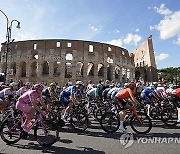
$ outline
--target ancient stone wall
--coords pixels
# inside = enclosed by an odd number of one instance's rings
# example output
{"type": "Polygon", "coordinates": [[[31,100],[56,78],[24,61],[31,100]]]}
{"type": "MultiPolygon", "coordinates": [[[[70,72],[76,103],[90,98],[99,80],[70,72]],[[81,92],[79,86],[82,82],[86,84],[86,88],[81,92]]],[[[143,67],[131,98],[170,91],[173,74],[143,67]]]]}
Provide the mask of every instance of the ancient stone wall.
{"type": "MultiPolygon", "coordinates": [[[[46,83],[55,82],[59,83],[59,85],[63,85],[69,81],[70,79],[73,83],[77,80],[83,80],[86,84],[88,80],[92,80],[96,83],[101,79],[106,79],[113,80],[117,82],[126,82],[127,80],[131,80],[135,77],[134,56],[132,53],[128,53],[126,49],[119,47],[103,43],[96,42],[75,40],[70,40],[54,39],[52,40],[34,40],[14,42],[10,45],[11,50],[8,54],[8,60],[7,65],[8,71],[7,80],[8,82],[11,78],[15,81],[18,81],[20,79],[25,82],[42,82],[46,83]]],[[[0,72],[5,72],[6,66],[5,68],[6,63],[4,55],[6,51],[6,46],[2,46],[1,51],[1,68],[0,72]]]]}

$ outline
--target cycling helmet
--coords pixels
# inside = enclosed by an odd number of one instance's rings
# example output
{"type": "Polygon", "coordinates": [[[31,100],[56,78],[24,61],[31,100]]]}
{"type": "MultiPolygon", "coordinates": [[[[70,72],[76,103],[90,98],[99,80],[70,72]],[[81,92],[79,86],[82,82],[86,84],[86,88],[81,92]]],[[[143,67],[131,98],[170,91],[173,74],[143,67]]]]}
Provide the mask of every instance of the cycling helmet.
{"type": "Polygon", "coordinates": [[[83,85],[85,84],[81,81],[77,81],[76,84],[77,85],[83,85]]]}
{"type": "Polygon", "coordinates": [[[158,82],[153,82],[152,85],[157,86],[158,86],[158,82]]]}
{"type": "Polygon", "coordinates": [[[97,84],[97,88],[100,89],[103,87],[102,84],[97,84]]]}
{"type": "Polygon", "coordinates": [[[132,89],[134,89],[136,86],[136,84],[132,82],[129,84],[129,88],[132,89]]]}
{"type": "Polygon", "coordinates": [[[56,83],[52,82],[51,84],[50,82],[50,86],[56,86],[56,83]]]}
{"type": "Polygon", "coordinates": [[[26,82],[25,86],[31,86],[31,83],[30,82],[26,82]]]}
{"type": "Polygon", "coordinates": [[[12,83],[11,82],[9,86],[11,87],[16,86],[18,86],[18,83],[14,82],[13,82],[12,83]]]}
{"type": "Polygon", "coordinates": [[[129,83],[124,83],[124,87],[129,87],[129,83]]]}
{"type": "Polygon", "coordinates": [[[44,88],[45,87],[41,84],[35,84],[34,87],[35,90],[40,90],[41,92],[44,88]]]}

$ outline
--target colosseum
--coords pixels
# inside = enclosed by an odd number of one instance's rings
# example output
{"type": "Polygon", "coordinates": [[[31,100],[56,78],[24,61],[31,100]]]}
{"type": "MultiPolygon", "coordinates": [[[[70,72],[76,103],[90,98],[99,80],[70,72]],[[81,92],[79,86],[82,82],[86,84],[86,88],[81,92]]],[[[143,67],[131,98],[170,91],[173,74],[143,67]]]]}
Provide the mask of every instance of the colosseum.
{"type": "Polygon", "coordinates": [[[38,82],[49,83],[53,81],[58,83],[59,85],[63,85],[69,81],[69,80],[73,82],[77,80],[81,80],[86,83],[88,80],[92,80],[96,83],[101,79],[106,79],[124,83],[129,80],[132,80],[136,77],[143,77],[146,81],[150,81],[157,80],[157,72],[152,44],[152,37],[150,36],[144,43],[141,47],[130,53],[128,50],[120,47],[104,43],[88,41],[76,40],[55,39],[47,40],[36,40],[20,41],[9,44],[10,49],[7,55],[7,62],[6,57],[7,46],[5,45],[1,47],[1,63],[0,72],[3,73],[7,71],[6,81],[9,82],[10,78],[17,82],[20,78],[24,82],[31,82],[33,83],[38,82]],[[153,76],[151,70],[154,75],[153,76]]]}

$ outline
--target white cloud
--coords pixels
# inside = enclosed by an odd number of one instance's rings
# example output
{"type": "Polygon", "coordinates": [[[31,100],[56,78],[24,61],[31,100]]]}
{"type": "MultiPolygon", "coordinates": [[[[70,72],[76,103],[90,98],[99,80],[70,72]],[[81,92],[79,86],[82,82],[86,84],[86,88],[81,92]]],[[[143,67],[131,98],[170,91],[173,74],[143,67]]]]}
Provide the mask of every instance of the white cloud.
{"type": "Polygon", "coordinates": [[[114,30],[113,33],[120,33],[120,31],[118,30],[114,30]]]}
{"type": "Polygon", "coordinates": [[[135,32],[139,32],[139,28],[138,27],[135,31],[135,32]]]}
{"type": "Polygon", "coordinates": [[[179,45],[180,47],[180,36],[179,34],[176,41],[173,41],[173,43],[179,45]]]}
{"type": "Polygon", "coordinates": [[[162,53],[161,54],[155,57],[157,61],[160,61],[168,58],[170,56],[168,54],[162,53]]]}
{"type": "Polygon", "coordinates": [[[175,36],[180,34],[180,11],[174,12],[170,11],[169,9],[165,8],[165,5],[163,4],[161,4],[160,8],[154,7],[156,8],[156,12],[161,13],[159,14],[165,15],[163,20],[160,21],[157,25],[151,26],[150,25],[150,30],[158,30],[160,33],[160,38],[163,39],[167,39],[175,36]]]}
{"type": "Polygon", "coordinates": [[[132,33],[129,33],[127,34],[125,39],[123,39],[123,43],[126,44],[138,45],[137,44],[140,40],[141,42],[141,36],[137,35],[138,34],[133,35],[132,33]]]}
{"type": "Polygon", "coordinates": [[[123,42],[122,39],[116,39],[118,40],[113,40],[105,42],[101,42],[104,43],[105,43],[117,46],[122,47],[123,42]]]}
{"type": "Polygon", "coordinates": [[[95,32],[97,32],[99,29],[96,27],[90,24],[89,25],[90,29],[95,32]]]}
{"type": "Polygon", "coordinates": [[[156,12],[162,15],[169,15],[173,12],[172,11],[165,7],[165,4],[161,4],[160,8],[159,8],[155,6],[154,9],[156,12]]]}

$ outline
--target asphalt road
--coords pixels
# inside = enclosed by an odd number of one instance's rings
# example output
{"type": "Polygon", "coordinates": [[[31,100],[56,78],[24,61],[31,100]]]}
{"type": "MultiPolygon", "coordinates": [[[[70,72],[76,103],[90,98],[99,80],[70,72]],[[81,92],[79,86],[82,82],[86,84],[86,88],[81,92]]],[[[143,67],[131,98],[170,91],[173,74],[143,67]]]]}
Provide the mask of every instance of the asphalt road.
{"type": "Polygon", "coordinates": [[[128,134],[123,133],[118,131],[114,134],[109,134],[103,131],[98,123],[98,122],[92,120],[90,127],[83,133],[77,133],[73,131],[73,129],[68,126],[65,126],[60,133],[60,137],[58,142],[49,147],[44,148],[39,145],[34,139],[32,134],[30,134],[29,138],[25,140],[21,140],[17,143],[11,146],[7,145],[0,139],[0,154],[8,153],[9,154],[22,154],[20,153],[29,154],[49,153],[76,154],[83,153],[102,154],[106,153],[111,154],[117,154],[121,153],[126,154],[132,153],[133,154],[147,154],[151,153],[158,154],[180,154],[180,124],[173,128],[169,128],[165,126],[162,122],[158,121],[153,121],[153,127],[150,133],[143,135],[134,134],[132,130],[128,125],[127,130],[128,134]]]}

